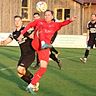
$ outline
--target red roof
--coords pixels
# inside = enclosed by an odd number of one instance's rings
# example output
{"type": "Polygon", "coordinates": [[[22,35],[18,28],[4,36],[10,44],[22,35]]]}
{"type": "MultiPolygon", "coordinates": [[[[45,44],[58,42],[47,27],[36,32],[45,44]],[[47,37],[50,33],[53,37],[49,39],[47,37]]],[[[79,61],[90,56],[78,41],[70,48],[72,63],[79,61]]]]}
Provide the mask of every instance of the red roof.
{"type": "Polygon", "coordinates": [[[96,0],[73,0],[81,4],[88,3],[94,3],[95,5],[96,1],[96,0]]]}

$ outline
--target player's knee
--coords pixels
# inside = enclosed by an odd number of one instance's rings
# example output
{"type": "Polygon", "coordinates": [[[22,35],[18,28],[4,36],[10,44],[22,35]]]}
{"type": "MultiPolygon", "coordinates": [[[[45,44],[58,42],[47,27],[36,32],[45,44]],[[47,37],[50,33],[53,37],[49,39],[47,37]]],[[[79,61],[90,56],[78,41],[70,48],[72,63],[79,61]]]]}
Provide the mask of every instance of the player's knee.
{"type": "Polygon", "coordinates": [[[47,68],[48,63],[46,61],[42,60],[40,62],[40,67],[47,68]]]}
{"type": "Polygon", "coordinates": [[[21,66],[18,66],[17,68],[18,76],[21,77],[26,74],[26,70],[25,67],[21,66]]]}
{"type": "Polygon", "coordinates": [[[20,77],[23,77],[23,75],[19,73],[16,74],[20,77]]]}

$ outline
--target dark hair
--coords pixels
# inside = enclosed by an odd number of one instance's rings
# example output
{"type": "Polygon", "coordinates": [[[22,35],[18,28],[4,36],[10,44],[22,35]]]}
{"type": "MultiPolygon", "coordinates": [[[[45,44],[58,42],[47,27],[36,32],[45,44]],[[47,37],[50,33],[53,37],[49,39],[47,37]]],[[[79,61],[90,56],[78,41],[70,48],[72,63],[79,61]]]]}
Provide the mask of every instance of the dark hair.
{"type": "Polygon", "coordinates": [[[22,19],[22,17],[18,15],[14,16],[14,20],[16,18],[18,18],[22,19]]]}
{"type": "Polygon", "coordinates": [[[47,12],[51,12],[52,15],[54,15],[54,12],[51,10],[47,10],[43,13],[45,14],[47,12]]]}
{"type": "Polygon", "coordinates": [[[56,21],[54,17],[53,19],[51,20],[55,22],[56,21]]]}
{"type": "Polygon", "coordinates": [[[32,15],[34,16],[35,15],[39,15],[39,16],[41,15],[37,12],[36,12],[32,15]]]}

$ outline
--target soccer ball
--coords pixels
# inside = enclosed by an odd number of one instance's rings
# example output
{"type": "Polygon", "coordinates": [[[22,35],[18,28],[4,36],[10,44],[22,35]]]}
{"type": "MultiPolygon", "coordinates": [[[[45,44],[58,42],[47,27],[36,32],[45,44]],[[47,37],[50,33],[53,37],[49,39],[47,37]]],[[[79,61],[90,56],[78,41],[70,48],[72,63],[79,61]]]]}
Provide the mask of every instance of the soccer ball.
{"type": "Polygon", "coordinates": [[[40,12],[45,12],[47,10],[47,6],[46,2],[42,1],[38,2],[36,5],[36,9],[40,12]]]}

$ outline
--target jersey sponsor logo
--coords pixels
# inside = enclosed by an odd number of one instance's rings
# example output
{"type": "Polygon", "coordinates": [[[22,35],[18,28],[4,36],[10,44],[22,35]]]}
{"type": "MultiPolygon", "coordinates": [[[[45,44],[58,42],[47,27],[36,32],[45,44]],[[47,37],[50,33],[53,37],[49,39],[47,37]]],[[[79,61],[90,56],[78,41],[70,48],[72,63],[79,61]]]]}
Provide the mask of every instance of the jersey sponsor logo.
{"type": "Polygon", "coordinates": [[[90,32],[92,33],[96,33],[96,28],[90,28],[90,32]]]}
{"type": "Polygon", "coordinates": [[[41,25],[43,25],[43,22],[40,22],[41,25]]]}

